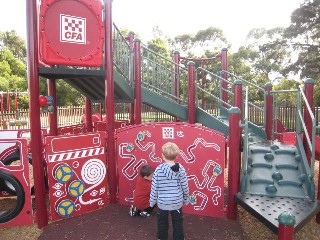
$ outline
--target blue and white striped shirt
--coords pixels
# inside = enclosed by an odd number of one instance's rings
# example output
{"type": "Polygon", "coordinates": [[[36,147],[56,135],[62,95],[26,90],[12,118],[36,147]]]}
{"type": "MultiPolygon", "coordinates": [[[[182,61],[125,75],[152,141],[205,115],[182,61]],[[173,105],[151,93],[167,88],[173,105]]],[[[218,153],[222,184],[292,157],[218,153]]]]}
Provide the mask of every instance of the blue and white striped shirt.
{"type": "Polygon", "coordinates": [[[152,207],[157,204],[159,209],[166,210],[177,210],[181,208],[183,204],[189,204],[189,189],[187,181],[186,172],[182,165],[179,165],[179,170],[176,172],[171,169],[171,166],[166,163],[161,163],[156,169],[153,176],[152,181],[152,185],[150,197],[150,206],[152,207]]]}

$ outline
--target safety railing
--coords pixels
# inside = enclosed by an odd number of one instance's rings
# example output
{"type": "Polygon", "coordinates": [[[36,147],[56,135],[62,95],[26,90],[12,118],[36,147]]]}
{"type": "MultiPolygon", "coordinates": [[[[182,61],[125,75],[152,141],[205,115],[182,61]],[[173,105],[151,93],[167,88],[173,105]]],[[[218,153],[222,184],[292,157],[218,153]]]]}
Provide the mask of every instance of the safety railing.
{"type": "Polygon", "coordinates": [[[114,52],[113,57],[114,65],[117,69],[119,73],[121,73],[127,83],[131,86],[133,86],[133,53],[128,42],[123,36],[120,31],[114,23],[113,25],[113,50],[114,52]]]}
{"type": "Polygon", "coordinates": [[[182,66],[178,65],[172,61],[167,59],[151,50],[143,46],[141,47],[142,55],[141,61],[142,69],[142,86],[148,88],[148,90],[152,91],[164,97],[168,98],[181,104],[186,104],[188,97],[188,73],[187,69],[182,66]],[[180,69],[177,72],[176,69],[180,69]]]}
{"type": "Polygon", "coordinates": [[[245,92],[244,111],[244,118],[241,125],[243,130],[243,147],[242,166],[242,171],[245,176],[247,174],[248,164],[249,142],[249,133],[248,129],[249,105],[249,95],[248,86],[246,86],[245,88],[245,92]]]}
{"type": "Polygon", "coordinates": [[[196,90],[197,88],[196,100],[197,106],[202,109],[211,114],[218,115],[222,114],[220,112],[221,106],[226,106],[224,107],[230,108],[233,104],[233,99],[234,93],[226,89],[224,90],[228,92],[229,97],[228,102],[223,101],[221,97],[221,88],[222,82],[226,82],[231,87],[232,83],[222,77],[211,72],[199,66],[196,70],[196,79],[198,79],[198,74],[206,73],[206,83],[201,83],[197,82],[196,90]],[[211,103],[209,104],[215,108],[213,109],[205,109],[206,103],[211,103]]]}
{"type": "MultiPolygon", "coordinates": [[[[286,98],[297,99],[298,91],[297,89],[293,90],[274,90],[270,92],[273,96],[273,108],[272,106],[273,111],[272,116],[273,114],[272,129],[272,140],[276,139],[277,137],[275,136],[281,136],[283,133],[283,129],[279,129],[279,123],[280,121],[283,126],[284,129],[284,125],[289,125],[285,123],[289,121],[295,122],[294,123],[294,125],[296,125],[296,117],[288,119],[282,118],[281,120],[280,115],[280,111],[281,107],[279,106],[279,102],[286,98]]],[[[291,131],[295,131],[296,130],[296,126],[294,126],[294,129],[291,129],[291,131]]],[[[294,109],[295,115],[295,116],[297,116],[296,109],[294,109]]]]}
{"type": "Polygon", "coordinates": [[[272,140],[274,140],[276,135],[281,135],[282,133],[278,131],[276,121],[278,118],[278,106],[277,102],[278,102],[279,95],[284,94],[288,98],[290,93],[295,94],[296,102],[296,115],[295,124],[296,122],[295,130],[297,134],[304,133],[304,138],[306,139],[308,147],[310,151],[311,155],[310,164],[311,162],[310,171],[309,175],[313,177],[315,160],[315,151],[316,133],[316,129],[320,129],[320,126],[317,125],[317,121],[314,115],[313,111],[308,103],[307,99],[304,92],[303,87],[300,86],[298,90],[275,90],[270,92],[273,96],[273,121],[272,136],[272,140]],[[304,119],[304,114],[309,114],[312,124],[312,129],[309,133],[304,120],[304,119]],[[303,111],[302,103],[306,105],[307,112],[303,111]]]}
{"type": "Polygon", "coordinates": [[[315,117],[306,97],[302,86],[299,87],[299,92],[297,102],[297,124],[296,130],[297,128],[297,133],[301,133],[301,127],[303,128],[304,134],[305,139],[306,137],[308,147],[311,153],[311,160],[310,158],[311,167],[310,165],[311,170],[312,178],[314,173],[315,155],[315,150],[316,132],[316,128],[320,128],[317,125],[315,117]],[[312,126],[311,133],[309,132],[308,131],[306,126],[304,120],[303,114],[309,114],[310,118],[312,122],[312,126]],[[302,100],[303,100],[306,107],[307,112],[303,113],[302,108],[302,100]]]}
{"type": "MultiPolygon", "coordinates": [[[[226,71],[222,70],[221,73],[227,76],[227,80],[232,83],[237,80],[238,80],[242,81],[243,87],[249,86],[248,87],[251,93],[255,93],[251,95],[258,95],[256,96],[262,95],[264,99],[259,99],[259,104],[255,102],[251,101],[248,102],[248,108],[250,111],[248,110],[248,120],[253,123],[259,126],[265,127],[266,120],[266,115],[265,106],[267,93],[266,93],[265,89],[253,83],[238,76],[233,73],[226,71]],[[258,118],[255,116],[259,116],[262,115],[264,119],[258,118]],[[263,107],[259,106],[260,103],[264,103],[263,107]],[[254,113],[255,114],[250,114],[250,113],[254,113]]],[[[228,89],[222,89],[222,91],[228,91],[228,89]]]]}

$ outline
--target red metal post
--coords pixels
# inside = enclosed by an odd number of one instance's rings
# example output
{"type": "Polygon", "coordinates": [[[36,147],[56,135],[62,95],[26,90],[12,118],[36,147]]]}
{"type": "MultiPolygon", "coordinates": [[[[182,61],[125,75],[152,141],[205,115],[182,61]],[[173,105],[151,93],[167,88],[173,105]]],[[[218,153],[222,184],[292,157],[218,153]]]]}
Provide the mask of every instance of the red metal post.
{"type": "MultiPolygon", "coordinates": [[[[314,109],[313,99],[314,97],[314,80],[309,78],[304,81],[304,83],[305,95],[308,103],[313,112],[314,109]]],[[[312,134],[312,120],[308,110],[306,104],[304,104],[304,120],[308,134],[311,140],[312,134]]],[[[303,138],[303,142],[306,154],[309,164],[310,167],[311,165],[311,157],[312,155],[311,150],[308,145],[307,140],[306,138],[303,138]]]]}
{"type": "MultiPolygon", "coordinates": [[[[133,51],[134,47],[134,36],[135,36],[134,32],[130,31],[128,34],[127,40],[128,40],[131,51],[133,51]]],[[[130,103],[129,107],[130,123],[132,126],[134,123],[134,103],[130,103]]],[[[132,56],[130,53],[130,64],[132,61],[131,56],[132,56]]],[[[131,71],[128,73],[132,76],[133,71],[131,71]]],[[[133,70],[133,65],[132,63],[130,70],[133,70]]]]}
{"type": "Polygon", "coordinates": [[[92,132],[93,130],[92,117],[92,113],[91,100],[89,98],[85,97],[85,124],[87,132],[92,132]]]}
{"type": "Polygon", "coordinates": [[[100,117],[100,121],[104,120],[103,119],[103,105],[101,102],[99,105],[99,112],[100,116],[98,117],[100,117]]]}
{"type": "Polygon", "coordinates": [[[296,222],[295,217],[291,214],[286,213],[288,212],[284,212],[280,214],[278,218],[279,225],[278,232],[278,240],[294,240],[294,226],[296,222]]]}
{"type": "Polygon", "coordinates": [[[240,108],[239,109],[242,117],[243,113],[243,99],[242,82],[241,80],[237,80],[233,82],[234,90],[234,107],[240,108]]]}
{"type": "Polygon", "coordinates": [[[194,124],[195,122],[195,81],[195,63],[191,61],[189,61],[187,65],[188,65],[188,106],[188,121],[190,124],[194,124]]]}
{"type": "Polygon", "coordinates": [[[18,106],[19,104],[18,99],[18,95],[19,95],[16,91],[14,95],[15,97],[15,110],[17,113],[18,110],[18,106]]]}
{"type": "Polygon", "coordinates": [[[49,114],[50,131],[49,134],[53,136],[57,136],[58,135],[58,131],[57,126],[58,128],[57,110],[56,93],[56,80],[54,79],[47,79],[48,87],[48,95],[52,97],[54,99],[53,106],[54,112],[49,114]]]}
{"type": "Polygon", "coordinates": [[[48,224],[47,210],[46,205],[44,176],[44,162],[42,156],[42,149],[41,126],[40,115],[39,92],[38,54],[38,33],[37,10],[38,8],[36,0],[28,0],[26,3],[27,27],[27,67],[29,95],[30,124],[31,136],[31,145],[32,161],[35,192],[36,213],[37,223],[39,228],[42,228],[48,224]]]}
{"type": "MultiPolygon", "coordinates": [[[[205,80],[204,67],[204,63],[205,62],[201,61],[202,72],[201,77],[202,81],[201,79],[202,87],[203,90],[205,85],[205,80]]],[[[201,107],[202,105],[202,109],[204,109],[204,91],[202,91],[202,97],[201,95],[202,100],[201,107]]]]}
{"type": "Polygon", "coordinates": [[[113,42],[112,29],[113,25],[112,16],[112,0],[104,0],[105,5],[104,10],[105,8],[105,69],[106,73],[105,82],[105,101],[107,116],[107,136],[108,134],[107,143],[107,153],[108,171],[109,183],[110,203],[116,203],[117,199],[117,186],[118,188],[117,176],[116,157],[115,140],[114,136],[115,132],[115,123],[114,100],[114,87],[113,64],[113,42]]]}
{"type": "Polygon", "coordinates": [[[179,74],[180,70],[179,66],[180,62],[180,52],[178,51],[174,51],[174,53],[173,60],[175,64],[174,69],[174,95],[175,97],[179,97],[179,86],[180,88],[179,79],[179,74]]]}
{"type": "Polygon", "coordinates": [[[8,89],[7,91],[7,112],[11,112],[10,95],[10,93],[8,89]]]}
{"type": "Polygon", "coordinates": [[[141,43],[139,39],[134,39],[134,117],[134,123],[137,124],[141,124],[141,108],[142,104],[141,85],[141,80],[142,82],[141,75],[141,43]]]}
{"type": "MultiPolygon", "coordinates": [[[[174,80],[173,78],[174,84],[174,96],[178,98],[180,97],[180,66],[179,68],[180,60],[180,52],[176,50],[177,51],[174,51],[173,59],[174,65],[174,80]]],[[[178,118],[174,118],[174,120],[175,122],[180,121],[178,118]]],[[[178,101],[178,99],[175,100],[178,101]]]]}
{"type": "MultiPolygon", "coordinates": [[[[223,48],[221,51],[221,70],[224,71],[228,71],[228,64],[227,53],[228,49],[227,48],[223,48]]],[[[227,103],[228,101],[228,92],[226,91],[228,88],[228,83],[226,81],[222,81],[221,84],[221,99],[225,102],[227,103]]],[[[228,74],[225,72],[222,73],[222,78],[226,80],[228,79],[228,74]]],[[[224,107],[228,107],[224,104],[223,105],[224,107]]]]}
{"type": "Polygon", "coordinates": [[[273,95],[269,92],[272,91],[272,87],[273,87],[271,83],[267,83],[265,86],[266,97],[265,110],[265,128],[267,139],[267,140],[271,140],[272,138],[272,134],[273,116],[273,95]]]}
{"type": "Polygon", "coordinates": [[[241,114],[240,109],[236,107],[231,107],[229,110],[229,164],[228,169],[229,167],[228,174],[228,196],[227,215],[228,219],[235,220],[237,219],[237,206],[235,201],[232,196],[239,192],[240,172],[240,157],[241,135],[240,126],[241,114]]]}
{"type": "Polygon", "coordinates": [[[3,100],[4,102],[3,94],[4,93],[0,93],[0,110],[2,114],[4,110],[4,103],[3,100]]]}

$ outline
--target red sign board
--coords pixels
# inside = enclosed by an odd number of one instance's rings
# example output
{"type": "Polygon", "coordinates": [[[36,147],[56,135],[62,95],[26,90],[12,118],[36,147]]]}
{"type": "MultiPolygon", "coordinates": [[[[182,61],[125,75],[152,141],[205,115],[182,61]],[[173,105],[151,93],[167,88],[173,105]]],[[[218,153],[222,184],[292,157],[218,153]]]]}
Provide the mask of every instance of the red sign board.
{"type": "Polygon", "coordinates": [[[102,4],[101,0],[41,0],[40,17],[40,27],[39,31],[40,41],[40,59],[45,63],[51,65],[67,65],[90,66],[102,66],[103,42],[104,35],[102,17],[102,4]]]}
{"type": "Polygon", "coordinates": [[[169,123],[163,123],[145,124],[118,129],[116,135],[119,184],[119,202],[124,205],[129,205],[133,203],[133,194],[136,178],[142,165],[147,163],[155,168],[162,162],[161,146],[168,141],[175,142],[179,147],[181,151],[176,160],[186,169],[190,194],[189,198],[190,204],[184,207],[184,212],[207,216],[220,217],[224,217],[224,175],[225,153],[225,137],[220,133],[208,128],[196,125],[184,123],[169,123]]]}
{"type": "Polygon", "coordinates": [[[105,147],[105,135],[100,132],[95,133],[91,133],[74,135],[46,137],[46,156],[49,188],[51,215],[51,219],[53,220],[80,215],[107,205],[107,173],[105,147]]]}

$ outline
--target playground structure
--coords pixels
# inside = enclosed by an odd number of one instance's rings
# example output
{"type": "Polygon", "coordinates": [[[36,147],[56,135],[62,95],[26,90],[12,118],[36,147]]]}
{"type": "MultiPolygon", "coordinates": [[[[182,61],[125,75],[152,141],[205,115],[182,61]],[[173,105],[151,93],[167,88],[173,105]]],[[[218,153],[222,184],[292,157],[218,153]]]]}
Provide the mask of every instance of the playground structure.
{"type": "MultiPolygon", "coordinates": [[[[27,1],[28,51],[28,70],[30,97],[30,130],[0,131],[0,161],[1,195],[3,199],[14,197],[17,203],[12,209],[0,216],[2,226],[31,224],[36,220],[41,229],[51,220],[57,220],[82,214],[103,207],[110,203],[131,204],[135,178],[141,165],[147,163],[155,167],[161,162],[161,145],[167,141],[175,141],[181,149],[178,161],[184,165],[187,171],[190,190],[190,204],[184,209],[187,213],[218,217],[226,216],[235,221],[237,217],[236,203],[242,206],[279,235],[279,239],[289,239],[320,211],[319,196],[315,196],[314,171],[316,132],[317,126],[313,113],[313,79],[305,80],[304,87],[290,92],[296,95],[298,112],[295,133],[281,132],[277,123],[277,111],[276,96],[289,91],[273,91],[271,83],[261,88],[229,72],[227,66],[227,49],[223,49],[214,58],[201,60],[221,60],[221,71],[216,74],[195,65],[196,60],[181,57],[179,52],[174,53],[173,60],[165,58],[141,45],[132,32],[126,37],[122,36],[119,30],[112,22],[111,0],[105,0],[103,9],[100,1],[66,1],[42,0],[39,8],[36,1],[27,1]],[[84,123],[71,126],[57,127],[55,80],[62,79],[86,96],[86,107],[84,123]],[[42,98],[39,98],[39,75],[48,79],[48,95],[52,97],[49,132],[42,130],[39,118],[42,98]],[[176,117],[177,122],[150,123],[142,124],[141,108],[142,102],[176,117]],[[130,122],[115,122],[114,102],[131,102],[130,122]],[[105,103],[107,115],[104,121],[92,121],[91,102],[105,103]],[[248,121],[248,108],[249,104],[264,112],[264,126],[248,121]],[[263,93],[265,107],[261,108],[250,102],[250,94],[247,86],[254,87],[263,93]],[[28,167],[31,157],[34,179],[36,211],[34,216],[31,202],[31,186],[28,167]],[[204,85],[198,86],[195,80],[198,74],[208,76],[215,85],[210,92],[204,85]],[[218,112],[215,116],[200,107],[209,99],[218,107],[218,112]],[[226,212],[224,202],[224,170],[228,164],[228,192],[226,212]],[[25,132],[31,132],[30,144],[22,137],[25,132]],[[20,160],[18,165],[12,165],[8,158],[20,160]],[[46,195],[49,199],[50,212],[47,216],[46,195]],[[189,61],[186,66],[181,65],[182,60],[189,61]],[[227,147],[232,154],[227,157],[227,147]],[[267,201],[272,207],[265,206],[267,201]]],[[[316,221],[320,222],[319,214],[316,221]]]]}

